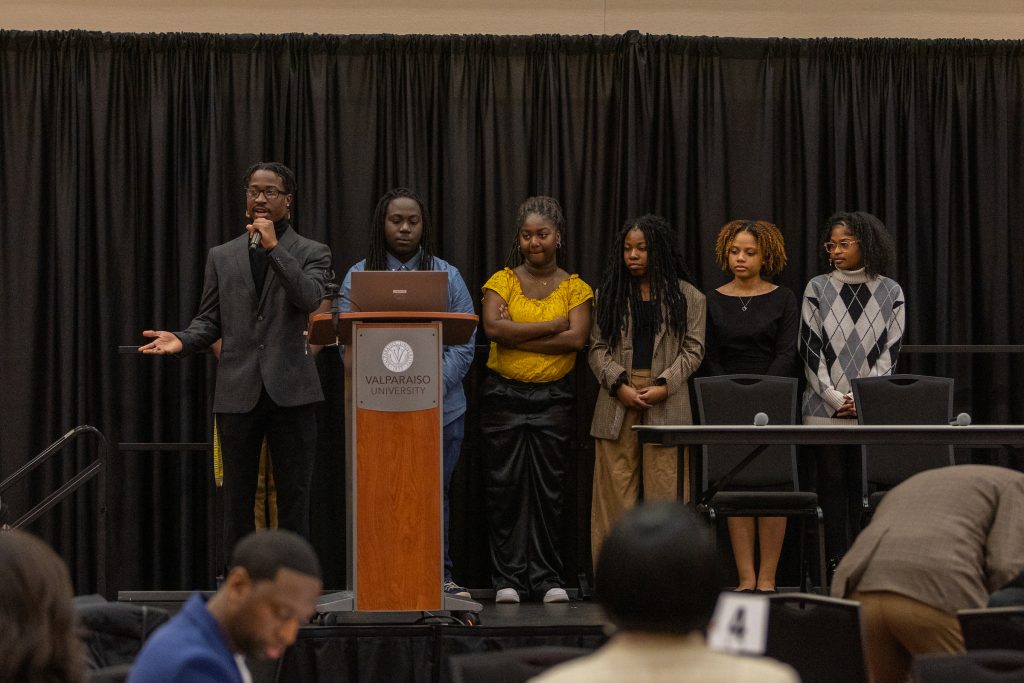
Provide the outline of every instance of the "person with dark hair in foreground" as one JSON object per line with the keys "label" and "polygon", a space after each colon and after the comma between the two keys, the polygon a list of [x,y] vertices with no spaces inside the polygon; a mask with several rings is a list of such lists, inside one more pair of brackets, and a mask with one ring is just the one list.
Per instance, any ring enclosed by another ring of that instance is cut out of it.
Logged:
{"label": "person with dark hair in foreground", "polygon": [[278,659],[295,640],[299,626],[312,618],[321,589],[321,569],[313,548],[294,532],[279,530],[262,530],[250,533],[235,546],[228,575],[220,589],[208,600],[198,593],[194,594],[172,620],[156,631],[146,643],[135,662],[128,680],[132,683],[217,682],[241,683],[252,680],[244,659]]}
{"label": "person with dark hair in foreground", "polygon": [[656,502],[637,506],[623,514],[607,536],[598,559],[595,578],[598,599],[618,631],[594,654],[556,667],[537,679],[538,683],[575,683],[693,681],[704,683],[791,683],[800,680],[791,667],[769,659],[718,653],[706,648],[703,632],[710,620],[721,588],[722,574],[710,530],[702,519],[681,503]]}
{"label": "person with dark hair in foreground", "polygon": [[274,482],[278,497],[279,524],[308,538],[310,495],[316,448],[316,416],[312,405],[324,399],[314,359],[305,336],[309,314],[317,310],[333,275],[330,247],[297,234],[290,218],[296,183],[291,169],[277,162],[259,162],[248,169],[243,179],[246,204],[247,231],[209,251],[199,312],[184,331],[146,330],[142,334],[154,340],[138,349],[145,354],[187,355],[204,350],[222,338],[213,406],[223,454],[225,547],[231,547],[255,527],[254,510],[261,447],[265,437],[274,456]]}
{"label": "person with dark hair in foreground", "polygon": [[873,683],[906,681],[914,655],[929,653],[959,653],[965,648],[956,614],[957,610],[986,607],[990,592],[1005,585],[1024,569],[1024,473],[1006,468],[983,465],[961,465],[928,470],[914,475],[885,494],[870,524],[862,531],[836,570],[831,594],[860,602],[869,672]]}
{"label": "person with dark hair in foreground", "polygon": [[19,530],[0,531],[0,681],[77,683],[85,680],[86,663],[84,646],[76,633],[76,620],[72,603],[72,589],[67,568],[59,556],[40,539]]}

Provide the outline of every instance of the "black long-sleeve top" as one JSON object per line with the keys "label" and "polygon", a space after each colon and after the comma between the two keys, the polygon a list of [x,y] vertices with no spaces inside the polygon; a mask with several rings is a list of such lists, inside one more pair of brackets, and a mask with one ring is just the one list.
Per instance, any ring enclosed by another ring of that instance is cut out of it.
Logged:
{"label": "black long-sleeve top", "polygon": [[780,286],[770,292],[750,297],[729,296],[712,289],[707,294],[707,324],[706,367],[710,375],[737,374],[757,374],[779,376],[797,376],[796,358],[797,338],[799,331],[799,311],[796,297],[790,289]]}

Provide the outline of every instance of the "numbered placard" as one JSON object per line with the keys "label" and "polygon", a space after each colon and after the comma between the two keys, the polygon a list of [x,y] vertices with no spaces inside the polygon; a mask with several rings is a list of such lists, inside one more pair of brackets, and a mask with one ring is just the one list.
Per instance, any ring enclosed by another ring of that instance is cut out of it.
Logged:
{"label": "numbered placard", "polygon": [[768,620],[768,598],[765,596],[732,592],[722,592],[719,597],[708,631],[707,645],[715,651],[759,655],[765,654]]}

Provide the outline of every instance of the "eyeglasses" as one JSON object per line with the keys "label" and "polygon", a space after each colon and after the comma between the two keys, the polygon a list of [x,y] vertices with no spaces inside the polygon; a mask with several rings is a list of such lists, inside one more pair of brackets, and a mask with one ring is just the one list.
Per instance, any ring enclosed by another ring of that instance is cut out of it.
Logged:
{"label": "eyeglasses", "polygon": [[859,243],[859,240],[853,239],[843,239],[838,242],[827,242],[823,244],[823,247],[827,253],[833,253],[838,248],[844,251],[849,250],[853,244]]}
{"label": "eyeglasses", "polygon": [[279,190],[275,188],[260,189],[250,188],[246,188],[245,190],[247,197],[253,200],[258,198],[261,193],[265,196],[267,200],[273,200],[282,195],[286,194],[283,190]]}

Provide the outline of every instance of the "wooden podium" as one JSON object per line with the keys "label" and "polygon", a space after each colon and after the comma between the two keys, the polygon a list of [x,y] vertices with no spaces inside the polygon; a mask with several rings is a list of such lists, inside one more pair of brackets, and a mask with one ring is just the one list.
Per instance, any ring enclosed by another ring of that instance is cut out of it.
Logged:
{"label": "wooden podium", "polygon": [[323,313],[314,315],[309,325],[310,344],[345,344],[347,543],[348,590],[322,597],[317,611],[396,611],[481,610],[479,603],[443,593],[443,400],[442,345],[467,343],[479,319],[474,314],[402,311],[384,312]]}

